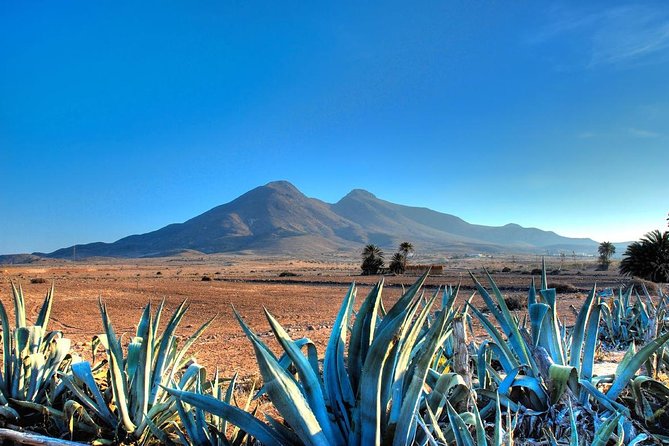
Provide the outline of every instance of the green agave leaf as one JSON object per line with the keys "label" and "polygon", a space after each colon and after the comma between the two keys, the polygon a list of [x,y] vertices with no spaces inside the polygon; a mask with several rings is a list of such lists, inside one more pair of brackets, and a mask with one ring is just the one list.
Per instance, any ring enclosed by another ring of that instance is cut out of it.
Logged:
{"label": "green agave leaf", "polygon": [[174,334],[187,310],[186,301],[183,301],[174,312],[163,333],[159,344],[158,351],[154,353],[155,361],[152,372],[151,383],[148,404],[153,405],[157,400],[160,387],[163,381],[164,375],[170,362],[168,356],[171,350],[173,350],[175,341]]}
{"label": "green agave leaf", "polygon": [[15,421],[19,420],[20,416],[16,410],[7,405],[3,405],[1,406],[0,407],[0,418],[2,418],[6,420],[11,420]]}
{"label": "green agave leaf", "polygon": [[573,389],[577,389],[578,385],[578,373],[576,368],[571,366],[564,366],[556,364],[552,364],[549,368],[549,377],[550,387],[549,391],[551,404],[556,404],[558,400],[562,397],[568,385]]}
{"label": "green agave leaf", "polygon": [[[420,426],[423,431],[425,435],[425,439],[423,444],[427,443],[431,446],[440,446],[437,442],[432,433],[433,433],[434,429],[430,429],[426,424],[422,418],[417,417],[416,421],[418,426]],[[445,441],[444,444],[448,444]]]}
{"label": "green agave leaf", "polygon": [[178,370],[183,368],[187,362],[184,358],[186,354],[192,345],[200,338],[202,334],[213,322],[217,316],[214,316],[199,327],[186,341],[181,348],[178,353],[172,361],[169,361],[168,364],[171,362],[173,365],[168,381],[172,379]]}
{"label": "green agave leaf", "polygon": [[[488,309],[496,320],[501,324],[507,322],[503,315],[494,301],[486,289],[482,286],[478,280],[470,270],[469,274],[472,279],[479,294],[483,299]],[[502,327],[503,330],[506,334],[510,327]]]}
{"label": "green agave leaf", "polygon": [[381,424],[387,426],[385,435],[393,436],[396,422],[399,417],[406,385],[407,387],[409,382],[405,383],[403,377],[413,375],[412,369],[416,365],[409,362],[422,346],[425,334],[428,328],[429,307],[433,304],[437,294],[428,302],[424,300],[423,292],[409,304],[409,310],[403,317],[403,321],[398,332],[395,337],[397,341],[394,345],[389,356],[385,362],[382,374],[381,407],[390,407],[390,414],[385,410],[381,412],[382,416]]}
{"label": "green agave leaf", "polygon": [[[634,393],[634,398],[635,410],[637,414],[645,419],[647,424],[657,423],[656,417],[662,414],[666,411],[665,407],[669,407],[669,387],[658,381],[647,376],[638,376],[632,382],[631,387]],[[656,405],[662,406],[656,413],[648,400],[647,394],[654,400]]]}
{"label": "green agave leaf", "polygon": [[541,339],[540,343],[550,354],[554,362],[562,365],[566,365],[565,348],[563,345],[563,339],[557,317],[556,298],[556,290],[553,288],[540,290],[541,295],[550,307],[542,327]]}
{"label": "green agave leaf", "polygon": [[482,420],[478,409],[476,404],[472,404],[472,409],[475,421],[476,445],[487,446],[487,439],[484,425]]}
{"label": "green agave leaf", "polygon": [[90,363],[82,361],[71,365],[72,374],[80,381],[85,384],[95,401],[95,405],[91,405],[91,409],[95,411],[101,418],[107,421],[110,426],[115,427],[116,423],[116,419],[109,410],[106,404],[106,402],[95,381],[91,368]]}
{"label": "green agave leaf", "polygon": [[445,406],[446,401],[450,400],[452,404],[456,404],[463,400],[469,396],[470,391],[461,375],[454,373],[445,373],[440,375],[430,393],[426,396],[427,400],[427,407],[439,418]]}
{"label": "green agave leaf", "polygon": [[[502,294],[496,284],[491,275],[486,270],[486,276],[496,298],[497,304],[501,310],[501,314],[497,311],[493,312],[499,324],[506,335],[521,363],[529,365],[532,369],[534,374],[538,375],[538,370],[534,360],[525,342],[520,333],[518,322],[514,316],[510,312]],[[477,289],[483,288],[477,283]]]}
{"label": "green agave leaf", "polygon": [[[437,437],[435,438],[444,444],[448,443],[440,426],[437,418],[428,405],[426,407],[426,412],[429,418],[430,424],[431,429],[427,429],[429,430],[431,436],[432,432]],[[422,420],[419,416],[417,419]]]}
{"label": "green agave leaf", "polygon": [[107,353],[109,360],[109,370],[111,381],[114,400],[120,415],[123,427],[127,432],[131,433],[135,431],[136,427],[132,421],[130,416],[128,404],[128,386],[123,369],[123,356],[120,341],[116,336],[109,318],[106,306],[100,300],[99,304],[102,317],[103,325],[108,341],[108,348]]}
{"label": "green agave leaf", "polygon": [[486,330],[492,337],[496,346],[498,346],[500,350],[503,354],[499,358],[503,365],[511,369],[504,369],[508,373],[512,369],[518,368],[520,365],[518,358],[511,350],[508,344],[499,332],[486,316],[481,313],[477,308],[470,304],[469,308],[474,312],[475,316],[479,319]]}
{"label": "green agave leaf", "polygon": [[629,410],[624,406],[600,391],[588,380],[581,379],[579,382],[581,385],[582,390],[584,390],[596,400],[600,404],[612,412],[618,412],[623,413],[627,418],[629,415]]}
{"label": "green agave leaf", "polygon": [[298,436],[281,422],[265,412],[264,416],[267,421],[272,428],[281,436],[284,443],[291,445],[299,445],[303,443]]}
{"label": "green agave leaf", "polygon": [[580,374],[581,368],[581,358],[582,350],[586,333],[587,324],[592,308],[596,292],[596,287],[593,287],[589,293],[578,314],[572,333],[569,363],[572,366],[576,369],[578,374]]}
{"label": "green agave leaf", "polygon": [[31,353],[23,364],[30,367],[30,379],[25,399],[28,401],[34,402],[43,380],[43,373],[45,369],[45,359],[43,355],[39,353]]}
{"label": "green agave leaf", "polygon": [[381,331],[397,317],[404,313],[404,311],[414,299],[428,277],[429,271],[427,271],[415,282],[410,286],[387,313],[382,315],[383,317],[378,327],[377,331]]}
{"label": "green agave leaf", "polygon": [[355,284],[352,284],[341,306],[332,329],[324,357],[323,376],[325,394],[344,437],[348,436],[351,429],[351,425],[347,408],[355,405],[355,396],[349,379],[346,370],[344,353],[345,349],[349,318],[351,314],[356,293]]}
{"label": "green agave leaf", "polygon": [[571,427],[570,438],[570,446],[579,446],[579,439],[578,430],[576,422],[576,419],[572,405],[570,399],[569,404],[570,426]]}
{"label": "green agave leaf", "polygon": [[477,446],[469,431],[467,426],[464,421],[447,400],[446,404],[448,417],[454,434],[457,446]]}
{"label": "green agave leaf", "polygon": [[532,305],[536,303],[540,303],[537,300],[536,288],[535,283],[534,277],[532,277],[530,286],[528,290],[528,308]]}
{"label": "green agave leaf", "polygon": [[6,397],[10,396],[11,390],[10,384],[13,373],[13,368],[14,362],[11,358],[11,340],[12,340],[8,317],[4,306],[0,300],[0,322],[2,330],[3,350],[3,368],[2,391],[0,397],[0,404],[7,404]]}
{"label": "green agave leaf", "polygon": [[25,303],[23,293],[20,283],[17,289],[13,281],[11,281],[11,287],[14,304],[15,313],[16,329],[21,328],[26,326]]}
{"label": "green agave leaf", "polygon": [[153,355],[154,333],[151,316],[151,305],[148,303],[140,321],[138,328],[138,334],[142,339],[140,348],[138,354],[137,366],[135,368],[136,372],[132,375],[132,382],[134,393],[135,406],[134,419],[138,424],[137,430],[141,433],[146,429],[146,423],[144,414],[148,413],[153,361]]}
{"label": "green agave leaf", "polygon": [[42,327],[45,332],[46,332],[50,314],[52,305],[54,292],[54,288],[55,284],[53,282],[50,288],[47,292],[43,303],[37,318],[35,325]]}
{"label": "green agave leaf", "polygon": [[325,402],[320,381],[318,376],[307,359],[302,353],[300,349],[274,317],[265,309],[265,315],[278,342],[291,359],[297,370],[302,388],[309,405],[330,443],[335,444],[341,444],[344,440],[337,428],[333,429]]}
{"label": "green agave leaf", "polygon": [[359,384],[362,368],[369,349],[373,341],[377,323],[379,319],[379,309],[384,282],[381,280],[371,290],[363,302],[356,316],[350,336],[348,358],[348,370],[352,388],[357,389]]}
{"label": "green agave leaf", "polygon": [[[397,355],[387,363],[393,368],[392,399],[392,403],[390,415],[387,423],[391,436],[394,432],[395,426],[400,418],[405,396],[411,397],[407,391],[405,386],[409,386],[409,382],[405,382],[405,376],[416,377],[415,373],[417,352],[413,349],[417,347],[417,340],[429,315],[430,310],[436,299],[438,294],[436,292],[431,299],[424,305],[417,318],[414,319],[412,312],[406,319],[403,328],[400,332],[397,351]],[[437,350],[443,343],[435,344],[435,350],[429,359],[430,363]],[[441,311],[439,320],[445,322],[445,312]],[[412,371],[407,373],[410,367],[410,361],[412,361]],[[425,374],[427,374],[427,364],[425,367]]]}
{"label": "green agave leaf", "polygon": [[618,423],[623,414],[618,413],[612,416],[595,431],[595,435],[591,446],[605,446],[613,434]]}
{"label": "green agave leaf", "polygon": [[316,445],[329,445],[328,439],[310,407],[301,390],[291,375],[284,370],[273,355],[269,354],[268,349],[246,325],[239,315],[235,314],[239,323],[254,347],[259,368],[264,381],[267,392],[273,404],[285,420],[295,431],[305,444]]}
{"label": "green agave leaf", "polygon": [[415,358],[416,367],[411,375],[411,381],[403,399],[400,415],[398,421],[393,444],[396,446],[407,444],[411,442],[415,433],[415,429],[414,418],[417,414],[422,399],[423,389],[429,366],[432,358],[436,353],[441,343],[443,334],[445,327],[447,313],[442,311],[437,319],[431,328],[424,346]]}
{"label": "green agave leaf", "polygon": [[[147,416],[144,421],[148,427],[155,438],[159,440],[160,444],[168,446],[174,446],[175,444],[169,437],[166,432],[154,424]],[[175,422],[172,427],[182,436],[182,440],[183,444],[188,444],[188,440],[180,431]]]}
{"label": "green agave leaf", "polygon": [[550,308],[547,304],[541,303],[534,303],[529,306],[528,310],[530,321],[531,332],[532,336],[532,340],[535,347],[538,346],[543,323],[546,315]]}
{"label": "green agave leaf", "polygon": [[616,368],[615,375],[619,375],[629,366],[630,362],[637,352],[636,347],[634,342],[631,342],[628,347],[628,348],[623,357],[620,361]]}
{"label": "green agave leaf", "polygon": [[606,394],[609,398],[613,399],[617,398],[622,391],[636,373],[643,363],[647,361],[649,357],[669,340],[669,332],[667,332],[646,345],[638,351],[638,352],[630,361],[627,367],[618,374],[617,375],[613,383]]}
{"label": "green agave leaf", "polygon": [[395,314],[391,322],[387,322],[383,327],[378,329],[375,339],[370,348],[362,370],[359,392],[359,407],[363,409],[358,412],[360,429],[355,431],[355,435],[359,436],[361,445],[380,445],[382,436],[381,428],[382,408],[381,403],[382,399],[381,394],[383,370],[387,360],[397,342],[397,336],[406,319],[406,315],[412,310],[406,304],[401,314],[394,311],[397,305],[389,310],[388,315]]}
{"label": "green agave leaf", "polygon": [[596,350],[602,304],[597,303],[592,306],[591,312],[586,325],[586,334],[585,343],[583,349],[583,359],[581,364],[580,379],[591,380],[593,375],[594,361]]}
{"label": "green agave leaf", "polygon": [[225,419],[239,427],[265,445],[272,446],[283,446],[282,438],[276,431],[250,414],[232,405],[208,395],[203,395],[171,388],[165,388],[166,392],[174,396],[184,402],[200,408],[205,411]]}

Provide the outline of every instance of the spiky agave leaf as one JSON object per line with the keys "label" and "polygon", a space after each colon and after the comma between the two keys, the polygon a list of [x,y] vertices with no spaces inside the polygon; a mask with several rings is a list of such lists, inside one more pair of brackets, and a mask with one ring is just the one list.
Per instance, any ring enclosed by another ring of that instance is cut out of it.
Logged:
{"label": "spiky agave leaf", "polygon": [[396,446],[404,445],[412,442],[415,434],[415,428],[414,419],[417,415],[417,412],[423,399],[423,389],[429,366],[440,345],[443,341],[447,312],[442,311],[437,319],[430,329],[425,342],[421,350],[414,359],[415,363],[415,367],[411,376],[411,380],[402,400],[397,401],[393,400],[393,404],[401,404],[401,411],[397,423],[393,444]]}
{"label": "spiky agave leaf", "polygon": [[337,427],[332,425],[325,401],[322,386],[318,374],[318,370],[314,370],[312,365],[302,353],[300,349],[274,317],[265,309],[265,313],[274,334],[283,349],[289,356],[297,370],[300,380],[301,389],[307,400],[310,407],[323,430],[325,435],[331,444],[341,444],[343,441],[343,436]]}
{"label": "spiky agave leaf", "polygon": [[638,351],[621,372],[617,374],[613,383],[606,394],[609,398],[613,399],[617,398],[622,391],[624,389],[640,367],[644,364],[653,353],[665,344],[669,338],[669,332],[667,332],[645,346]]}
{"label": "spiky agave leaf", "polygon": [[283,446],[282,436],[278,432],[268,425],[262,422],[247,412],[225,402],[208,395],[204,395],[172,388],[164,388],[168,393],[191,405],[198,407],[203,410],[225,419],[238,426],[265,445],[272,446]]}
{"label": "spiky agave leaf", "polygon": [[291,375],[287,373],[267,347],[244,322],[240,315],[235,312],[235,316],[254,348],[257,360],[267,393],[275,406],[300,439],[306,444],[321,445],[326,445],[330,444],[326,435],[309,405],[300,387]]}

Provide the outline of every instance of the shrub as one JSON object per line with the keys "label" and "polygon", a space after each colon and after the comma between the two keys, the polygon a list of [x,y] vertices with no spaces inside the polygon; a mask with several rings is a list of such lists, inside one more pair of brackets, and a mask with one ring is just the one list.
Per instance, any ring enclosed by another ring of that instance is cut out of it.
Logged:
{"label": "shrub", "polygon": [[43,278],[32,278],[31,280],[30,278],[30,283],[33,284],[41,284],[46,283],[46,280]]}
{"label": "shrub", "polygon": [[203,275],[201,279],[201,281],[210,281],[212,280],[211,277],[207,276],[208,275]]}
{"label": "shrub", "polygon": [[512,271],[511,268],[507,267],[504,267],[502,270],[503,273],[507,273]]}
{"label": "shrub", "polygon": [[514,296],[510,296],[512,297],[507,297],[504,299],[506,303],[509,310],[512,311],[522,310],[523,309],[523,305],[520,300],[520,299]]}
{"label": "shrub", "polygon": [[638,277],[633,277],[629,285],[633,286],[636,290],[641,291],[645,285],[647,290],[650,294],[654,295],[658,295],[661,287],[657,284],[651,281],[645,280]]}
{"label": "shrub", "polygon": [[556,291],[560,293],[575,293],[579,291],[577,287],[572,284],[564,282],[554,282],[550,284],[550,288],[555,288]]}
{"label": "shrub", "polygon": [[530,274],[533,275],[538,275],[542,274],[542,269],[540,268],[535,268],[531,270]]}
{"label": "shrub", "polygon": [[279,273],[279,277],[295,277],[299,275],[297,274],[292,272],[286,271]]}

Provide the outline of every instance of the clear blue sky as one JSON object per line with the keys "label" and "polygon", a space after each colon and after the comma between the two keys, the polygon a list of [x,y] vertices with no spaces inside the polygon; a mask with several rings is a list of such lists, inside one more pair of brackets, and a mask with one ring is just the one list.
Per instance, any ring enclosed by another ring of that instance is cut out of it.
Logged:
{"label": "clear blue sky", "polygon": [[0,5],[0,253],[47,251],[77,243],[109,241],[187,219],[272,180],[288,179],[306,194],[333,203],[353,188],[364,188],[384,199],[455,214],[474,224],[501,225],[511,222],[597,240],[632,241],[651,229],[664,228],[669,205],[669,10],[665,2],[491,2],[487,1],[389,2],[114,2],[100,1],[42,2],[4,1]]}

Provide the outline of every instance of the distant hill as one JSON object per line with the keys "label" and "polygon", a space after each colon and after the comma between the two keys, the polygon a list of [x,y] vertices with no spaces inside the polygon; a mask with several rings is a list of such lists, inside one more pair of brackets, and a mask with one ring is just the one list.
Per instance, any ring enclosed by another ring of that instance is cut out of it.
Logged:
{"label": "distant hill", "polygon": [[[401,205],[382,200],[367,191],[356,189],[334,204],[307,197],[287,181],[277,181],[254,189],[227,203],[216,207],[183,223],[171,224],[155,231],[126,237],[112,243],[92,243],[76,246],[76,258],[99,257],[148,257],[163,256],[192,251],[211,253],[248,251],[253,253],[303,255],[360,249],[364,244],[375,243],[386,249],[393,249],[402,241],[411,241],[420,251],[476,252],[495,253],[504,252],[541,253],[562,251],[595,254],[598,244],[591,239],[563,237],[553,232],[511,224],[498,227],[471,224],[455,216],[423,208]],[[56,258],[72,258],[74,247],[66,247],[48,254],[34,253],[40,256]]]}

